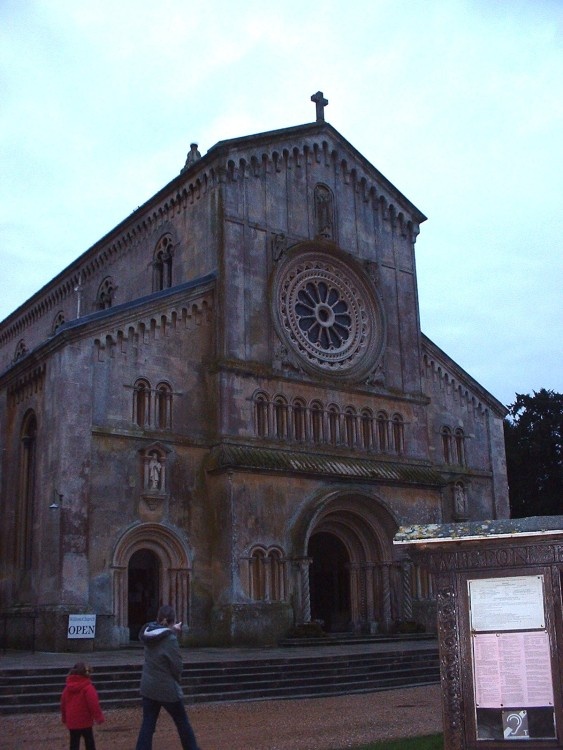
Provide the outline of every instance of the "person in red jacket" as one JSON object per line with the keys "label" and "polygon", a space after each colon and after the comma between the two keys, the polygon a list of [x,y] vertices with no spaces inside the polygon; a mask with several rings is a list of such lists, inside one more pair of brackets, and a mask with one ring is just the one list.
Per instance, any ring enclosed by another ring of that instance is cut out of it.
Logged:
{"label": "person in red jacket", "polygon": [[66,679],[66,684],[61,696],[61,712],[62,722],[69,728],[70,738],[69,750],[79,750],[81,737],[84,737],[86,750],[96,750],[93,731],[93,723],[103,723],[105,719],[100,706],[97,692],[90,678],[91,670],[85,663],[78,661],[70,671]]}

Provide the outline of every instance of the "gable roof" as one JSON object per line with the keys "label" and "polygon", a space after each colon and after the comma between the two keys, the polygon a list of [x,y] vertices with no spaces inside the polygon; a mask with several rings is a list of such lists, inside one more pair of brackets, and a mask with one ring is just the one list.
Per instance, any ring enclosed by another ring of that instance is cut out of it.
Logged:
{"label": "gable roof", "polygon": [[271,150],[290,141],[298,142],[309,141],[312,147],[316,143],[322,146],[328,140],[338,144],[341,151],[338,155],[341,160],[360,164],[365,173],[375,182],[386,190],[397,204],[404,210],[408,212],[417,223],[421,223],[428,218],[403,194],[359,151],[348,141],[331,125],[325,121],[316,122],[284,128],[220,141],[209,149],[201,160],[221,158],[227,159],[242,150],[267,148]]}

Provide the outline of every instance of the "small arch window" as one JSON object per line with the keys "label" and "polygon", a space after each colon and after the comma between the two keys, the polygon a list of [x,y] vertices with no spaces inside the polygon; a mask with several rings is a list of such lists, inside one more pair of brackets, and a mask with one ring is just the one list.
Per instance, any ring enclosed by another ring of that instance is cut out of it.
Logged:
{"label": "small arch window", "polygon": [[373,418],[372,413],[368,410],[363,410],[361,414],[361,437],[362,447],[366,450],[370,450],[373,446]]}
{"label": "small arch window", "polygon": [[281,601],[285,599],[284,555],[280,549],[271,547],[267,550],[262,547],[257,547],[252,550],[249,559],[249,591],[251,598],[257,601]]}
{"label": "small arch window", "polygon": [[300,400],[296,399],[293,404],[293,429],[294,439],[299,442],[304,442],[306,439],[306,408],[304,403]]}
{"label": "small arch window", "polygon": [[268,434],[268,399],[266,395],[260,392],[255,398],[255,408],[256,430],[259,437],[266,437]]}
{"label": "small arch window", "polygon": [[33,539],[33,531],[35,511],[35,482],[36,460],[37,422],[35,412],[29,411],[24,418],[21,433],[21,452],[19,472],[20,476],[20,482],[17,511],[17,520],[16,543],[18,565],[24,570],[28,570],[32,567]]}
{"label": "small arch window", "polygon": [[432,574],[428,569],[419,565],[413,565],[411,570],[412,580],[412,589],[414,596],[417,600],[428,600],[434,598],[434,582]]}
{"label": "small arch window", "polygon": [[378,446],[380,451],[386,451],[388,448],[388,418],[386,412],[378,412],[376,420],[378,440]]}
{"label": "small arch window", "polygon": [[404,422],[403,417],[399,414],[394,414],[392,420],[393,449],[397,454],[403,453],[404,449]]}
{"label": "small arch window", "polygon": [[311,406],[310,412],[311,416],[311,431],[313,442],[317,444],[321,443],[323,439],[323,408],[318,402],[314,402]]}
{"label": "small arch window", "polygon": [[96,310],[103,310],[112,307],[116,288],[111,277],[106,277],[99,286],[96,298]]}
{"label": "small arch window", "polygon": [[153,291],[159,291],[172,287],[172,281],[173,245],[171,236],[167,234],[160,239],[155,250],[153,260]]}
{"label": "small arch window", "polygon": [[348,407],[345,411],[344,421],[345,425],[345,436],[346,446],[353,448],[356,444],[356,412],[352,407]]}
{"label": "small arch window", "polygon": [[158,429],[167,429],[171,428],[172,422],[172,390],[169,384],[164,382],[162,382],[157,385],[155,392],[155,424]]}
{"label": "small arch window", "polygon": [[133,420],[139,427],[144,428],[150,426],[151,391],[150,383],[144,379],[140,379],[135,382],[134,388],[133,411]]}
{"label": "small arch window", "polygon": [[460,465],[465,465],[465,438],[463,430],[459,428],[455,430],[454,437],[456,459],[456,463]]}
{"label": "small arch window", "polygon": [[288,406],[286,400],[282,397],[277,397],[274,401],[274,410],[275,432],[276,437],[281,440],[286,439],[288,432]]}
{"label": "small arch window", "polygon": [[334,405],[329,406],[327,411],[328,415],[328,432],[330,444],[334,446],[338,445],[339,441],[340,414],[338,408]]}
{"label": "small arch window", "polygon": [[253,600],[264,600],[266,593],[266,585],[265,564],[266,552],[261,548],[257,548],[252,551],[250,558],[250,595]]}
{"label": "small arch window", "polygon": [[55,317],[52,326],[51,330],[53,335],[55,335],[59,329],[65,322],[64,313],[60,310]]}
{"label": "small arch window", "polygon": [[442,449],[443,457],[443,461],[448,464],[452,462],[452,436],[451,429],[445,425],[441,430]]}

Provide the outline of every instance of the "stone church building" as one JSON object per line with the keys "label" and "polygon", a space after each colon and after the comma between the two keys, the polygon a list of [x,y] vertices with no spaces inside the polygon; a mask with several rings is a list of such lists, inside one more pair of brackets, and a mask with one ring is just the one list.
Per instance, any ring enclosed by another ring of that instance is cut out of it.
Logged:
{"label": "stone church building", "polygon": [[326,100],[318,92],[315,122],[216,143],[203,157],[194,143],[180,173],[0,324],[1,517],[0,604],[7,645],[16,645],[25,623],[33,619],[41,649],[66,650],[68,614],[97,614],[95,648],[125,646],[162,601],[175,605],[191,644],[272,644],[296,625],[318,620],[326,632],[386,632],[404,621],[434,628],[432,580],[391,543],[399,525],[502,518],[509,516],[503,435],[504,407],[420,331],[414,247],[424,215],[323,117]]}

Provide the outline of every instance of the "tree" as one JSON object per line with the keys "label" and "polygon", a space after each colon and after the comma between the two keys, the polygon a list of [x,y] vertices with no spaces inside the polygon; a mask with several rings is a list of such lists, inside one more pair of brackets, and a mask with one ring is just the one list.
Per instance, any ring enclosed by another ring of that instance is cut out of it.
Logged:
{"label": "tree", "polygon": [[563,395],[550,390],[543,389],[530,395],[516,394],[516,401],[508,407],[509,413],[504,424],[511,516],[516,517],[563,514]]}

